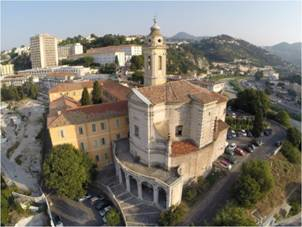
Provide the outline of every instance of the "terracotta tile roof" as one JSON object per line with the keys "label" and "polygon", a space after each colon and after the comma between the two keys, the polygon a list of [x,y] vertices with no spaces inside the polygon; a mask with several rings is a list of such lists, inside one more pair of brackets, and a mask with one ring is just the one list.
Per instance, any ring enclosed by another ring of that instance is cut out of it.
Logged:
{"label": "terracotta tile roof", "polygon": [[191,101],[191,98],[195,98],[198,102],[199,101],[203,104],[216,101],[220,101],[223,99],[220,94],[217,94],[206,89],[193,84],[187,81],[183,80],[177,81],[171,81],[161,85],[138,88],[137,90],[145,96],[152,104],[167,103],[172,103],[187,102]]}
{"label": "terracotta tile roof", "polygon": [[49,88],[49,93],[53,93],[69,91],[83,89],[86,87],[88,88],[92,88],[93,86],[93,81],[85,81],[83,82],[62,83],[55,86],[50,89]]}
{"label": "terracotta tile roof", "polygon": [[113,96],[119,100],[119,101],[124,100],[128,100],[128,96],[131,92],[131,89],[127,87],[120,84],[119,83],[112,80],[102,80],[104,81],[99,81],[100,86],[102,87],[101,89],[105,90],[105,91]]}
{"label": "terracotta tile roof", "polygon": [[48,128],[54,127],[58,127],[66,125],[75,124],[79,124],[96,121],[108,118],[126,115],[128,114],[128,105],[127,101],[119,101],[121,102],[108,103],[92,105],[83,106],[65,110],[59,115],[54,119],[52,121],[48,121]]}
{"label": "terracotta tile roof", "polygon": [[[128,95],[131,91],[131,89],[118,83],[118,82],[111,80],[100,80],[98,81],[101,87],[101,90],[103,90],[110,94],[110,95],[115,97],[118,101],[122,100],[126,100],[128,99]],[[81,90],[85,88],[92,88],[93,86],[93,82],[95,81],[82,81],[84,82],[79,82],[65,83],[59,84],[56,86],[50,89],[49,92],[50,94],[53,93],[63,92],[77,90]]]}
{"label": "terracotta tile roof", "polygon": [[172,145],[172,156],[177,156],[187,154],[192,152],[196,152],[198,149],[198,147],[190,140],[184,140],[182,141],[173,142]]}

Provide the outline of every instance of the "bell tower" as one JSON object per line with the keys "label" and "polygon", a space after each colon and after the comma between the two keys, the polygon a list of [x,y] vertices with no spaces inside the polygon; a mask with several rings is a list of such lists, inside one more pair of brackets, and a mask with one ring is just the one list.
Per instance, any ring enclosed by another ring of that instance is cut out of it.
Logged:
{"label": "bell tower", "polygon": [[144,61],[144,85],[147,86],[158,85],[166,83],[166,46],[165,41],[163,37],[160,32],[160,28],[157,24],[156,19],[154,19],[154,23],[151,29],[150,34],[146,38],[145,43],[143,47]]}

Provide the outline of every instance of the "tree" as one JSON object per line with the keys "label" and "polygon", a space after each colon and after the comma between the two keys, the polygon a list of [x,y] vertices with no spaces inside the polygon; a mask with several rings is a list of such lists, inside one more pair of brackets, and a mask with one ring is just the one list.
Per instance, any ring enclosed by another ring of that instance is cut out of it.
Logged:
{"label": "tree", "polygon": [[281,153],[285,156],[288,161],[292,163],[300,163],[301,159],[301,155],[298,149],[292,145],[289,141],[285,140],[283,144],[281,149]]}
{"label": "tree", "polygon": [[297,128],[293,127],[292,127],[287,130],[287,138],[289,142],[290,142],[296,147],[300,148],[301,144],[301,134],[300,132]]}
{"label": "tree", "polygon": [[119,213],[118,212],[116,209],[113,208],[109,210],[106,214],[107,224],[110,226],[118,226],[120,223],[121,222]]}
{"label": "tree", "polygon": [[254,136],[259,137],[263,131],[264,129],[264,123],[263,114],[260,108],[259,111],[256,112],[253,124],[253,130],[252,128],[253,134]]}
{"label": "tree", "polygon": [[270,101],[268,97],[265,93],[265,92],[253,89],[246,89],[238,93],[237,98],[234,103],[234,106],[247,112],[252,114],[256,114],[259,110],[261,107],[264,116],[265,116],[270,106]]}
{"label": "tree", "polygon": [[43,175],[45,186],[50,189],[54,190],[59,194],[70,198],[75,199],[85,194],[85,189],[90,181],[93,168],[93,164],[92,163],[86,154],[80,151],[70,144],[61,144],[53,147],[50,154],[46,159],[43,165]]}
{"label": "tree", "polygon": [[256,224],[254,220],[250,217],[244,209],[236,206],[234,204],[228,203],[224,208],[219,211],[218,212],[214,218],[213,223],[214,226],[255,226]]}
{"label": "tree", "polygon": [[248,176],[241,175],[241,176],[238,181],[235,185],[233,189],[233,191],[234,197],[239,204],[245,207],[250,207],[257,202],[261,195],[260,191],[260,187],[256,180],[250,176],[246,175]]}
{"label": "tree", "polygon": [[116,64],[112,63],[111,64],[107,64],[103,65],[100,66],[99,73],[103,73],[112,74],[116,72],[117,68]]}
{"label": "tree", "polygon": [[142,84],[144,83],[144,79],[143,72],[141,71],[136,71],[131,75],[133,76],[129,79],[131,80],[139,83]]}
{"label": "tree", "polygon": [[119,61],[118,56],[115,56],[115,63],[118,68],[119,66]]}
{"label": "tree", "polygon": [[90,105],[91,103],[91,101],[89,93],[86,87],[83,89],[81,100],[80,99],[81,105]]}
{"label": "tree", "polygon": [[100,86],[98,82],[99,81],[95,81],[93,84],[92,97],[92,103],[94,104],[98,104],[102,102],[101,97],[101,93]]}
{"label": "tree", "polygon": [[187,211],[187,208],[182,204],[181,204],[177,206],[174,205],[170,207],[167,211],[161,212],[159,221],[160,225],[165,226],[171,226],[176,225],[181,222],[185,215]]}
{"label": "tree", "polygon": [[288,126],[289,128],[291,124],[290,121],[290,117],[288,113],[286,111],[282,110],[283,111],[279,111],[275,117],[275,120],[284,126],[288,128]]}
{"label": "tree", "polygon": [[135,55],[134,57],[133,55],[130,61],[131,63],[130,69],[133,71],[140,70],[143,68],[144,63],[144,59],[143,55]]}
{"label": "tree", "polygon": [[271,170],[270,166],[268,162],[269,161],[257,160],[253,160],[248,162],[247,162],[242,165],[242,175],[248,175],[255,179],[258,184],[259,184],[261,193],[265,193],[269,192],[272,188],[274,183],[274,179]]}

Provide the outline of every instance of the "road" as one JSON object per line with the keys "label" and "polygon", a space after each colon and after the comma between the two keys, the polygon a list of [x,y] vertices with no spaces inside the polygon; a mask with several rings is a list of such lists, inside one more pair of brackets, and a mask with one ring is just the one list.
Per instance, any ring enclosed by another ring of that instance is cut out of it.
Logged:
{"label": "road", "polygon": [[[239,163],[234,166],[229,174],[220,180],[211,188],[206,197],[196,202],[194,206],[190,210],[190,211],[183,224],[184,225],[188,225],[192,224],[199,225],[206,224],[210,223],[212,219],[220,208],[224,206],[230,198],[230,191],[234,183],[237,179],[240,173],[240,166],[245,162],[249,160],[258,159],[267,159],[272,153],[276,149],[275,144],[276,142],[284,139],[286,135],[285,130],[276,124],[272,123],[273,134],[271,136],[265,137],[263,139],[264,144],[253,153],[245,156],[243,158]],[[245,145],[252,139],[247,137],[240,137],[229,141],[230,143],[235,142],[239,145]]]}

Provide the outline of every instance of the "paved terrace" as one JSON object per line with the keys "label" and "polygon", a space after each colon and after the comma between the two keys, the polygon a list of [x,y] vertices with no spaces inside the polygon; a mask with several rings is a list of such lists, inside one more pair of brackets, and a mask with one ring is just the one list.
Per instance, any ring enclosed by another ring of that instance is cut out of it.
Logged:
{"label": "paved terrace", "polygon": [[130,152],[129,149],[129,140],[127,139],[123,139],[116,142],[116,155],[119,161],[124,165],[135,173],[149,177],[158,179],[169,185],[176,181],[179,177],[176,171],[176,169],[172,169],[171,171],[166,171],[160,168],[150,167],[149,167],[134,160],[134,158]]}
{"label": "paved terrace", "polygon": [[121,184],[119,182],[115,175],[113,164],[105,169],[99,172],[96,182],[98,182],[93,185],[98,188],[104,188],[101,186],[108,186],[113,194],[115,199],[119,204],[122,212],[126,220],[126,226],[157,226],[159,220],[160,210],[156,207],[141,200],[131,194],[131,193],[127,192],[125,187]]}

